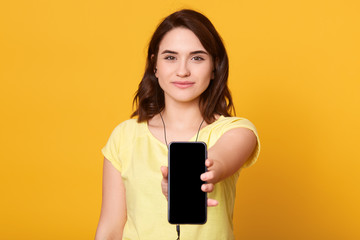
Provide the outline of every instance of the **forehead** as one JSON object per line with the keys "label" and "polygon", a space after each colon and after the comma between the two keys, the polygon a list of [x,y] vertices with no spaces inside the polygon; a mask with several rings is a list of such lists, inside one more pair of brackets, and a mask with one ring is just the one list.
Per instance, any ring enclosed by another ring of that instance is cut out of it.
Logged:
{"label": "forehead", "polygon": [[162,52],[164,50],[170,50],[178,52],[190,52],[200,50],[206,51],[205,49],[198,38],[191,30],[184,28],[179,27],[171,30],[167,33],[165,35],[161,41],[159,47],[159,52]]}

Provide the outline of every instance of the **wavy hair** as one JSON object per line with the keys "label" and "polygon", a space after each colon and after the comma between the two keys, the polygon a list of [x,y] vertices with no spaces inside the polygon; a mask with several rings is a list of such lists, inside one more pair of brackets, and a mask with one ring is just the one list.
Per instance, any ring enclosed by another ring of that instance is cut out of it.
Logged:
{"label": "wavy hair", "polygon": [[171,14],[162,21],[157,28],[154,33],[149,44],[145,72],[139,86],[132,104],[136,106],[136,110],[132,113],[131,117],[138,116],[138,123],[149,120],[165,108],[164,93],[159,84],[154,72],[160,43],[164,36],[171,30],[178,27],[182,27],[191,30],[198,38],[203,46],[209,53],[212,57],[214,64],[214,79],[211,80],[209,86],[200,96],[199,107],[204,120],[208,123],[212,123],[215,119],[216,114],[227,116],[231,116],[235,111],[231,95],[227,85],[228,79],[229,66],[227,53],[221,38],[213,25],[208,18],[200,13],[193,10],[185,9]]}

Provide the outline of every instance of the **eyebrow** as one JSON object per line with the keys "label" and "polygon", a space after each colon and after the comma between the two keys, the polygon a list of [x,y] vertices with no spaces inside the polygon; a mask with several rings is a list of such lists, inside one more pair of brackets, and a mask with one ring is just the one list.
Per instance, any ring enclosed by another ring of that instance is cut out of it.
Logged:
{"label": "eyebrow", "polygon": [[[190,52],[190,55],[199,54],[204,54],[208,55],[209,54],[205,51],[201,50],[197,50],[197,51]],[[161,52],[161,54],[177,54],[179,53],[171,50],[163,50],[165,51]]]}

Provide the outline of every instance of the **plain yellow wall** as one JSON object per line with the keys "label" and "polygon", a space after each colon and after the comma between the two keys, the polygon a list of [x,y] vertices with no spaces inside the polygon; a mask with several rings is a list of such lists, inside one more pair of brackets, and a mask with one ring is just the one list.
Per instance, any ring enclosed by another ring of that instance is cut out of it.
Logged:
{"label": "plain yellow wall", "polygon": [[305,0],[301,1],[278,0],[240,1],[189,0],[185,1],[87,1],[65,0],[41,1],[16,0],[0,2],[0,122],[0,180],[1,184],[0,213],[0,239],[92,239],[95,233],[101,205],[102,148],[114,127],[130,116],[133,95],[143,73],[147,46],[150,36],[162,18],[174,11],[185,7],[201,11],[210,18],[223,38],[230,57],[230,85],[238,115],[250,119],[258,129],[262,143],[262,150],[258,163],[242,172],[239,181],[234,220],[236,239],[260,240],[267,239],[360,239],[360,173],[359,135],[360,111],[360,6],[358,1]]}

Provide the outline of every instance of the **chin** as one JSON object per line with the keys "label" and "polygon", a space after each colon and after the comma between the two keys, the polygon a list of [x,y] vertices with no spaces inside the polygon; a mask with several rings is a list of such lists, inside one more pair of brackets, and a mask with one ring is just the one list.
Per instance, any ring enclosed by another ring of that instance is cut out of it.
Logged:
{"label": "chin", "polygon": [[189,95],[185,96],[183,95],[179,96],[180,95],[176,96],[172,96],[171,98],[175,101],[181,103],[187,103],[198,102],[200,98],[200,96],[187,96]]}

